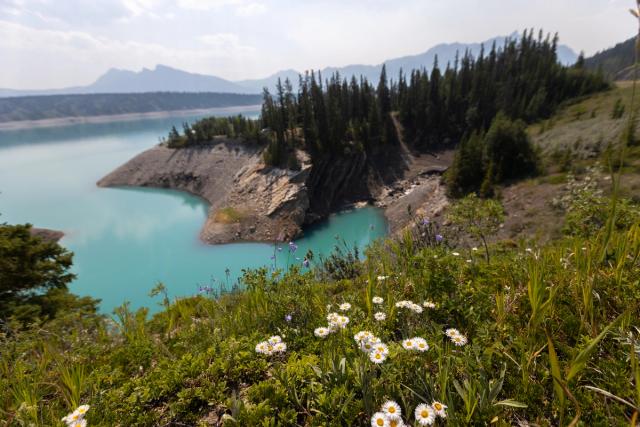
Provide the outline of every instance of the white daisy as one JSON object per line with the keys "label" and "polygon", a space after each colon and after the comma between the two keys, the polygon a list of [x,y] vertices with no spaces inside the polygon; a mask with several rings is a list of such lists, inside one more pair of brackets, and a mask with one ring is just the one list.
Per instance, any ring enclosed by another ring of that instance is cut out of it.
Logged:
{"label": "white daisy", "polygon": [[389,419],[388,418],[385,414],[381,412],[377,412],[372,416],[371,421],[371,426],[374,427],[390,427]]}
{"label": "white daisy", "polygon": [[372,362],[378,364],[380,364],[385,361],[387,356],[381,352],[373,351],[369,353],[369,357]]}
{"label": "white daisy", "polygon": [[385,300],[381,297],[376,296],[372,298],[373,305],[374,304],[382,304],[384,301]]}
{"label": "white daisy", "polygon": [[456,256],[460,256],[461,255],[457,252],[452,252],[452,255],[458,257]]}
{"label": "white daisy", "polygon": [[82,405],[78,407],[74,412],[80,415],[80,416],[84,416],[86,414],[90,407],[89,405]]}
{"label": "white daisy", "polygon": [[389,419],[389,427],[405,427],[405,424],[401,418],[392,418],[394,419]]}
{"label": "white daisy", "polygon": [[334,322],[336,326],[342,329],[346,328],[346,327],[350,320],[347,316],[339,316],[335,319],[337,320]]}
{"label": "white daisy", "polygon": [[379,342],[381,343],[377,343],[373,344],[373,351],[383,353],[385,356],[389,354],[389,350],[387,345],[383,343]]}
{"label": "white daisy", "polygon": [[364,340],[360,343],[360,348],[363,352],[368,353],[372,352],[374,350],[374,346],[377,344],[381,343],[380,339],[376,337],[373,337],[368,339]]}
{"label": "white daisy", "polygon": [[314,330],[314,334],[315,336],[320,338],[324,338],[328,336],[330,332],[329,328],[325,327],[319,327]]}
{"label": "white daisy", "polygon": [[359,343],[370,339],[374,337],[373,333],[369,332],[371,331],[360,331],[354,335],[354,340]]}
{"label": "white daisy", "polygon": [[279,353],[283,353],[286,352],[287,347],[286,343],[282,342],[278,342],[280,343],[276,343],[273,347],[273,352]]}
{"label": "white daisy", "polygon": [[415,410],[415,416],[416,420],[419,424],[423,426],[428,425],[432,425],[435,421],[435,413],[434,409],[430,406],[425,404],[419,404]]}
{"label": "white daisy", "polygon": [[378,321],[382,321],[386,320],[386,314],[382,312],[376,312],[374,315],[374,319]]}
{"label": "white daisy", "polygon": [[419,314],[423,312],[423,308],[419,305],[414,303],[412,303],[407,307],[411,310]]}
{"label": "white daisy", "polygon": [[450,338],[456,335],[460,335],[460,333],[457,329],[453,328],[450,328],[445,331],[445,334]]}
{"label": "white daisy", "polygon": [[431,309],[435,309],[436,308],[436,304],[431,301],[427,301],[423,302],[423,307]]}
{"label": "white daisy", "polygon": [[271,347],[269,343],[266,341],[262,341],[264,342],[260,342],[256,345],[255,350],[257,353],[266,354],[270,354],[271,352],[270,347]]}
{"label": "white daisy", "polygon": [[383,281],[387,279],[389,277],[387,276],[378,276],[377,279],[379,281]]}
{"label": "white daisy", "polygon": [[427,351],[429,348],[429,346],[427,342],[424,338],[416,337],[414,338],[413,339],[414,345],[414,349],[418,351],[423,352]]}
{"label": "white daisy", "polygon": [[435,412],[437,416],[442,418],[446,418],[447,414],[446,413],[447,406],[442,403],[438,401],[433,401],[431,405]]}
{"label": "white daisy", "polygon": [[466,345],[468,341],[466,337],[464,335],[460,334],[450,337],[450,338],[453,343],[457,346],[462,346]]}
{"label": "white daisy", "polygon": [[84,417],[75,411],[62,418],[62,421],[69,425],[73,424],[75,422],[80,420]]}
{"label": "white daisy", "polygon": [[381,409],[386,416],[390,419],[395,419],[400,418],[402,414],[401,407],[394,401],[389,400],[382,405]]}
{"label": "white daisy", "polygon": [[70,423],[68,423],[68,427],[86,427],[87,425],[87,421],[83,419],[79,419],[81,420],[74,421]]}
{"label": "white daisy", "polygon": [[338,313],[332,312],[333,313],[329,313],[326,318],[329,323],[333,323],[340,315]]}
{"label": "white daisy", "polygon": [[402,346],[407,350],[413,350],[415,347],[415,342],[412,340],[414,339],[406,339],[402,341]]}
{"label": "white daisy", "polygon": [[472,250],[473,251],[475,252],[479,250],[478,249],[477,247],[473,247]]}
{"label": "white daisy", "polygon": [[282,342],[282,340],[280,336],[278,335],[274,335],[276,336],[273,336],[268,339],[268,343],[272,345],[276,344],[277,343]]}
{"label": "white daisy", "polygon": [[351,309],[351,304],[349,303],[343,303],[339,305],[339,309],[342,311],[347,311]]}

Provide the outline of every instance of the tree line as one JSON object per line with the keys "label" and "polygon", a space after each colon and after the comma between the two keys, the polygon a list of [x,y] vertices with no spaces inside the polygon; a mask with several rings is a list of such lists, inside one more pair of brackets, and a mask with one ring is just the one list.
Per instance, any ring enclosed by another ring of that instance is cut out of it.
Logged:
{"label": "tree line", "polygon": [[498,114],[502,112],[506,119],[530,122],[550,116],[563,101],[605,89],[607,84],[602,76],[584,70],[582,61],[572,67],[565,67],[558,63],[556,53],[558,38],[539,32],[537,38],[532,31],[525,31],[519,40],[507,40],[501,48],[494,44],[488,52],[483,49],[476,59],[468,51],[442,70],[436,60],[432,70],[418,69],[406,75],[401,71],[396,81],[389,81],[383,65],[379,83],[375,87],[364,78],[346,80],[336,73],[323,82],[322,75],[312,72],[300,77],[299,91],[294,95],[289,81],[278,82],[275,96],[264,90],[261,124],[274,133],[268,158],[275,165],[286,161],[286,154],[298,147],[305,147],[313,156],[338,155],[347,150],[366,150],[372,147],[397,144],[398,137],[393,120],[395,112],[402,126],[404,141],[422,150],[452,146],[475,132],[482,133],[487,131]]}
{"label": "tree line", "polygon": [[[441,69],[436,59],[432,70],[418,69],[406,74],[401,70],[396,80],[390,80],[383,65],[378,85],[374,85],[363,77],[344,78],[337,72],[324,79],[321,74],[312,71],[299,76],[299,86],[295,94],[290,80],[278,81],[274,95],[265,88],[259,124],[243,124],[251,130],[242,134],[252,138],[264,138],[268,143],[265,153],[265,162],[270,165],[297,168],[296,149],[303,149],[310,154],[312,162],[329,157],[379,149],[397,149],[400,136],[409,145],[419,151],[454,147],[459,144],[468,152],[459,154],[450,174],[473,172],[459,180],[455,176],[450,182],[461,192],[480,189],[468,183],[469,177],[481,177],[480,181],[495,182],[517,177],[518,173],[505,170],[514,164],[527,164],[519,173],[529,173],[535,169],[535,156],[523,130],[525,123],[549,117],[563,101],[606,89],[608,85],[601,73],[592,73],[584,68],[584,60],[569,68],[557,62],[558,37],[531,30],[524,32],[519,40],[509,39],[501,46],[493,45],[488,52],[483,48],[477,58],[466,52]],[[192,129],[185,129],[185,136],[189,141],[196,142],[207,135],[198,133],[201,126],[195,124]],[[229,134],[218,126],[213,126],[214,132]],[[473,163],[461,165],[468,157],[474,157]],[[501,147],[499,153],[490,147]],[[469,156],[470,151],[482,154]],[[496,120],[494,132],[490,131]],[[515,138],[512,144],[507,138]]]}

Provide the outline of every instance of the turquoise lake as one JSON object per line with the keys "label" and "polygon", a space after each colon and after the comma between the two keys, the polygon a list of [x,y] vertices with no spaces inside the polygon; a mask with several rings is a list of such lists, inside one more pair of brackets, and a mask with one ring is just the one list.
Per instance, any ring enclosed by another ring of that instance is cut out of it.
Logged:
{"label": "turquoise lake", "polygon": [[[200,286],[217,286],[228,281],[233,282],[241,275],[241,269],[273,265],[274,245],[246,243],[211,246],[200,243],[198,235],[208,213],[208,203],[196,197],[175,191],[142,189],[103,189],[94,185],[99,179],[138,153],[158,143],[159,138],[167,133],[171,126],[194,120],[199,117],[170,117],[166,118],[102,124],[85,124],[17,131],[0,131],[0,222],[15,223],[31,223],[36,226],[64,231],[66,236],[60,243],[75,253],[73,270],[79,277],[69,286],[72,292],[101,299],[100,311],[107,313],[128,300],[133,308],[144,306],[156,311],[159,301],[147,296],[158,281],[164,283],[172,297],[195,295]],[[334,215],[324,222],[310,228],[296,243],[299,247],[295,254],[289,254],[287,246],[278,254],[277,265],[282,268],[288,263],[301,263],[301,259],[309,248],[316,254],[329,254],[336,243],[336,236],[363,249],[371,241],[386,234],[387,226],[383,215],[376,208],[364,208]],[[257,111],[244,111],[244,115],[256,115]]]}

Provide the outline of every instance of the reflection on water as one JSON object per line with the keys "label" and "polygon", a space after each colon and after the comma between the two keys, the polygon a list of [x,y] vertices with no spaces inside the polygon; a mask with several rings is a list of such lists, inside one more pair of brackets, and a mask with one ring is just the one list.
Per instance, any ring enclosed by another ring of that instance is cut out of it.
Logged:
{"label": "reflection on water", "polygon": [[[235,281],[242,269],[270,265],[274,246],[266,244],[235,244],[208,246],[199,241],[198,237],[209,207],[202,199],[185,193],[163,190],[122,188],[102,189],[95,186],[97,180],[139,152],[154,145],[170,127],[195,118],[176,117],[132,122],[101,124],[86,124],[25,131],[0,132],[0,211],[2,220],[11,223],[29,222],[38,226],[62,230],[67,234],[61,243],[76,253],[74,269],[79,278],[70,286],[73,292],[102,299],[101,311],[108,312],[125,301],[130,301],[133,307],[148,306],[155,309],[156,305],[147,294],[158,281],[162,281],[173,296],[191,295],[197,292],[199,285],[209,284],[214,278],[218,283],[227,281],[227,268],[230,281]],[[372,207],[333,216],[327,221],[308,230],[295,254],[288,254],[286,249],[279,253],[278,266],[300,261],[307,250],[327,254],[335,247],[337,234],[348,243],[362,247],[370,241],[386,233],[386,224],[380,212]]]}

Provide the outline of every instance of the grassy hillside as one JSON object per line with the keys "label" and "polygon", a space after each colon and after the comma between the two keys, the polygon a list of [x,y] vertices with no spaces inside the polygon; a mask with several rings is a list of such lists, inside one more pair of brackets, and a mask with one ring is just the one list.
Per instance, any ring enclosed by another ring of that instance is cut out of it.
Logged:
{"label": "grassy hillside", "polygon": [[[629,82],[618,82],[614,89],[565,104],[552,118],[529,126],[528,132],[542,159],[542,173],[534,178],[504,186],[500,191],[500,197],[507,215],[503,226],[497,234],[497,239],[517,241],[524,238],[545,242],[562,237],[566,212],[562,200],[571,194],[573,185],[577,182],[583,182],[587,177],[598,183],[598,187],[607,195],[611,187],[609,169],[612,160],[610,146],[618,144],[629,117],[632,87]],[[637,203],[640,199],[640,146],[634,145],[626,150],[621,187],[621,194]],[[617,102],[622,114],[617,117],[612,117]],[[635,108],[640,107],[639,99]]]}
{"label": "grassy hillside", "polygon": [[59,118],[125,114],[212,108],[223,107],[257,105],[262,101],[260,95],[250,95],[211,93],[181,93],[157,92],[154,93],[118,94],[60,95],[19,97],[11,98],[0,98],[0,123],[13,121],[52,119]]}
{"label": "grassy hillside", "polygon": [[[607,164],[615,156],[629,101],[629,87],[623,87],[569,104],[549,120],[528,129],[540,151],[546,171],[538,178],[500,188],[499,195],[508,216],[490,247],[490,263],[484,258],[480,239],[469,237],[458,245],[453,237],[456,228],[473,232],[460,215],[443,228],[416,217],[417,228],[396,239],[381,241],[369,248],[364,262],[346,248],[327,260],[311,259],[311,270],[301,268],[247,271],[242,281],[243,290],[233,289],[219,296],[206,289],[196,297],[170,301],[159,286],[154,291],[164,309],[150,319],[144,309],[133,313],[126,305],[116,310],[113,321],[73,307],[54,320],[25,325],[15,321],[2,324],[0,347],[0,425],[63,425],[61,418],[83,404],[91,405],[84,417],[90,426],[219,426],[310,426],[369,425],[389,399],[397,403],[403,418],[384,425],[586,425],[636,425],[640,399],[640,322],[640,214],[637,203],[640,151],[634,144],[627,152],[622,178],[624,198],[618,202],[615,217],[611,217]],[[537,227],[548,231],[546,243],[535,239]],[[616,118],[611,117],[618,98],[625,107],[623,114],[618,103]],[[479,204],[469,219],[483,218]],[[447,406],[431,417],[438,403]],[[514,228],[514,217],[525,229]],[[283,244],[284,252],[296,247]]]}
{"label": "grassy hillside", "polygon": [[632,76],[632,69],[635,59],[635,50],[636,38],[634,37],[620,43],[613,47],[597,53],[593,56],[585,60],[585,67],[594,71],[601,70],[607,78],[614,80],[629,80]]}

